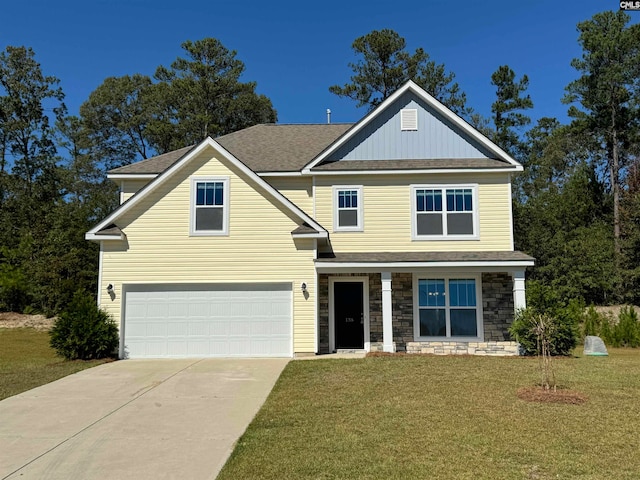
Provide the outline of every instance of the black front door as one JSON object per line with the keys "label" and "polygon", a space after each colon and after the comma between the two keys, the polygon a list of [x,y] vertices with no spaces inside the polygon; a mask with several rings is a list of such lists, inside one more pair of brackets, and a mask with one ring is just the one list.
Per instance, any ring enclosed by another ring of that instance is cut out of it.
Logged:
{"label": "black front door", "polygon": [[334,312],[335,334],[335,344],[337,349],[364,349],[364,321],[363,298],[363,282],[334,282]]}

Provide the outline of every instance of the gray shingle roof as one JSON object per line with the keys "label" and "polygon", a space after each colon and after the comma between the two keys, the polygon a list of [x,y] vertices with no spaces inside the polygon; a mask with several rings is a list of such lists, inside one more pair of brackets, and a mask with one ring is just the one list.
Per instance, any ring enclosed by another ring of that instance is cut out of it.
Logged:
{"label": "gray shingle roof", "polygon": [[[298,171],[330,145],[350,128],[353,124],[318,124],[296,125],[260,124],[216,138],[216,141],[255,172],[271,172]],[[111,170],[109,174],[159,174],[192,149],[191,146]]]}
{"label": "gray shingle roof", "polygon": [[109,174],[158,174],[162,172],[191,150],[195,146],[189,146],[183,148],[127,165],[109,171]]}
{"label": "gray shingle roof", "polygon": [[374,170],[393,170],[440,169],[444,168],[451,169],[462,169],[469,168],[480,169],[499,168],[512,169],[515,167],[506,162],[493,159],[472,159],[434,159],[412,160],[366,160],[340,161],[322,164],[312,169],[312,171],[351,171]]}
{"label": "gray shingle roof", "polygon": [[293,125],[261,124],[217,138],[216,141],[255,172],[299,171],[308,163],[347,131],[353,124],[309,124]]}
{"label": "gray shingle roof", "polygon": [[477,252],[388,252],[366,253],[320,253],[315,263],[386,263],[407,262],[411,263],[420,262],[445,262],[502,261],[521,261],[525,262],[534,261],[534,258],[522,252],[516,251],[483,251]]}

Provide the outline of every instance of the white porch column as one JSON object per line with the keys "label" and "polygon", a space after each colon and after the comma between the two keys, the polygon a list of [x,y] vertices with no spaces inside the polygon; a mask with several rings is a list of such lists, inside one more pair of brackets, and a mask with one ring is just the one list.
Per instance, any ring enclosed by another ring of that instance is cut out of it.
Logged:
{"label": "white porch column", "polygon": [[391,272],[385,271],[387,272],[381,272],[382,294],[382,311],[383,333],[383,352],[394,352],[393,340],[392,317],[392,291],[391,278],[392,280]]}
{"label": "white porch column", "polygon": [[518,310],[526,308],[525,283],[525,270],[519,270],[512,273],[513,281],[513,287],[514,309],[517,313]]}

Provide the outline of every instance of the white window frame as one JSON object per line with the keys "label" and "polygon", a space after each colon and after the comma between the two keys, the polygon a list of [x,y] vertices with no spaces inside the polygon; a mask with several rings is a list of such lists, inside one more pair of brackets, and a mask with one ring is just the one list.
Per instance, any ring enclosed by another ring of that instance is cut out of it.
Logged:
{"label": "white window frame", "polygon": [[[479,208],[478,199],[478,184],[422,184],[418,185],[411,185],[411,190],[412,240],[417,241],[450,240],[479,240],[479,216],[478,212]],[[467,235],[455,235],[447,233],[447,229],[446,190],[451,190],[454,189],[472,189],[472,216],[473,234]],[[417,190],[435,190],[442,190],[443,206],[443,211],[441,212],[443,225],[443,235],[418,235],[417,230],[417,203],[416,194]]]}
{"label": "white window frame", "polygon": [[[333,186],[333,228],[334,232],[356,232],[364,230],[363,211],[363,189],[362,185],[347,185],[345,186]],[[357,191],[357,198],[358,206],[354,209],[357,213],[357,225],[353,226],[345,226],[343,227],[339,225],[339,210],[339,191]]]}
{"label": "white window frame", "polygon": [[[473,342],[484,341],[483,314],[482,283],[481,275],[472,273],[468,274],[463,273],[452,275],[437,274],[437,273],[418,272],[413,274],[414,330],[414,341],[438,341]],[[452,307],[449,304],[449,280],[474,279],[476,288],[476,326],[478,335],[474,337],[451,336],[450,311]],[[445,307],[444,305],[446,321],[446,336],[420,336],[419,280],[444,280],[445,284]]]}
{"label": "white window frame", "polygon": [[[190,187],[190,236],[229,236],[229,197],[230,199],[229,177],[192,177]],[[196,200],[197,184],[214,182],[223,183],[224,192],[223,193],[223,226],[222,230],[195,230],[196,210]]]}

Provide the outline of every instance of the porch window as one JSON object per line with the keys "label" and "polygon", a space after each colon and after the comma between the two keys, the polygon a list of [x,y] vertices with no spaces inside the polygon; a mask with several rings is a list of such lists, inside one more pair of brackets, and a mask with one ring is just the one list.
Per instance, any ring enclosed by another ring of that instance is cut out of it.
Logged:
{"label": "porch window", "polygon": [[479,291],[479,281],[475,278],[426,278],[416,277],[414,292],[416,297],[415,334],[418,338],[471,338],[478,339],[480,330]]}
{"label": "porch window", "polygon": [[477,238],[477,201],[476,197],[477,187],[473,185],[457,185],[453,186],[413,186],[413,208],[414,212],[413,227],[413,236],[414,240],[431,239],[464,239]]}
{"label": "porch window", "polygon": [[192,197],[191,206],[191,235],[228,235],[229,197],[229,181],[227,177],[217,178],[193,178],[191,184],[191,193]]}
{"label": "porch window", "polygon": [[333,188],[334,196],[334,231],[363,231],[362,206],[362,186],[337,186]]}

